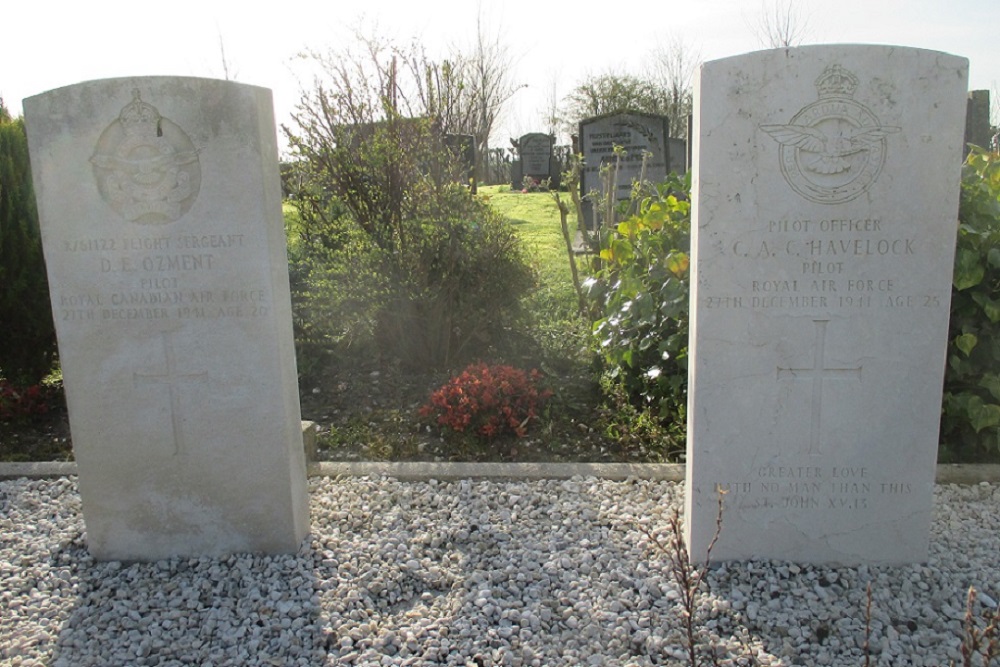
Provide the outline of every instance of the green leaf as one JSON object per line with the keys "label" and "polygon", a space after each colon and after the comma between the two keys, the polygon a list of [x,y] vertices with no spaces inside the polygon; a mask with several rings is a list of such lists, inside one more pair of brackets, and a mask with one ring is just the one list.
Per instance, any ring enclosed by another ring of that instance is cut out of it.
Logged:
{"label": "green leaf", "polygon": [[982,309],[991,322],[1000,322],[1000,303],[990,298],[985,294],[979,292],[972,294],[972,298]]}
{"label": "green leaf", "polygon": [[668,269],[675,275],[680,278],[686,276],[690,262],[688,255],[684,253],[673,253],[668,257],[667,264]]}
{"label": "green leaf", "polygon": [[992,267],[1000,268],[1000,248],[995,247],[990,249],[987,256],[988,262]]}
{"label": "green leaf", "polygon": [[638,225],[638,220],[634,217],[632,217],[619,223],[616,228],[616,231],[623,236],[630,236],[636,232]]}
{"label": "green leaf", "polygon": [[661,229],[667,218],[667,212],[659,202],[653,202],[643,216],[643,222],[651,229],[655,231]]}
{"label": "green leaf", "polygon": [[959,248],[956,253],[954,272],[954,284],[956,289],[963,290],[979,284],[982,280],[985,274],[985,270],[981,263],[979,254],[972,250],[965,248]]}
{"label": "green leaf", "polygon": [[1000,400],[1000,375],[986,373],[982,378],[979,383],[980,386],[988,390],[995,399]]}
{"label": "green leaf", "polygon": [[968,357],[977,344],[979,339],[973,334],[967,333],[957,336],[954,341],[956,346]]}
{"label": "green leaf", "polygon": [[945,392],[943,395],[943,402],[946,414],[951,415],[961,415],[963,418],[969,414],[969,407],[970,399],[975,398],[979,398],[972,394],[963,392],[957,393]]}
{"label": "green leaf", "polygon": [[955,375],[960,376],[963,371],[963,366],[962,359],[956,354],[950,354],[948,357],[948,365],[952,370]]}
{"label": "green leaf", "polygon": [[974,411],[970,410],[971,423],[977,434],[984,429],[993,427],[1000,426],[1000,405],[990,404],[983,404]]}

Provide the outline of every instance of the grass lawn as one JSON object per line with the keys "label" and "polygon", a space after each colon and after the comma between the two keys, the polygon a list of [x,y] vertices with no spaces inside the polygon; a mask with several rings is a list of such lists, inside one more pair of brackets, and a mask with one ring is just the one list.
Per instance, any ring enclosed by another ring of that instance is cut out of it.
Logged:
{"label": "grass lawn", "polygon": [[[562,235],[559,212],[552,193],[529,193],[511,192],[508,186],[480,186],[479,194],[511,222],[520,237],[531,251],[542,275],[543,282],[560,282],[570,286],[571,280],[564,240]],[[569,203],[569,194],[559,193],[562,200]],[[575,220],[571,212],[570,226],[575,228]]]}
{"label": "grass lawn", "polygon": [[[562,312],[572,312],[576,302],[565,242],[562,234],[559,211],[552,193],[524,193],[513,191],[507,185],[479,186],[479,194],[509,220],[529,251],[530,257],[539,275],[541,297]],[[568,193],[563,192],[558,194],[571,208],[569,223],[571,230],[575,229],[576,223]]]}

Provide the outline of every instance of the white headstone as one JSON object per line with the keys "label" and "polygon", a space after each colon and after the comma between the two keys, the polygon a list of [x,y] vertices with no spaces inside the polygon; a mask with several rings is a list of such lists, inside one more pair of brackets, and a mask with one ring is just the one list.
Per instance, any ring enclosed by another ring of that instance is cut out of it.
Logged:
{"label": "white headstone", "polygon": [[838,45],[772,50],[705,63],[695,94],[692,242],[693,258],[687,474],[687,532],[692,558],[702,560],[715,530],[718,490],[725,491],[721,536],[711,559],[775,559],[814,563],[906,563],[927,557],[955,243],[968,60],[933,51],[888,46]]}
{"label": "white headstone", "polygon": [[23,101],[43,240],[89,548],[100,559],[145,560],[254,551],[294,552],[308,531],[308,507],[276,143],[270,90],[235,83],[194,78],[152,77],[92,81],[47,92]]}

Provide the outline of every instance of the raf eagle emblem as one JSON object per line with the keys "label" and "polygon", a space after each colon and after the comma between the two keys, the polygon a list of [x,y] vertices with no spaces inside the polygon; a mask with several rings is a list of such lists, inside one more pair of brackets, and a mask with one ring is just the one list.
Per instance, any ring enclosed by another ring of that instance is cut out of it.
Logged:
{"label": "raf eagle emblem", "polygon": [[799,149],[800,161],[804,168],[814,173],[827,175],[844,173],[852,168],[852,162],[846,158],[869,149],[874,143],[879,142],[889,133],[896,132],[900,128],[890,127],[846,128],[830,136],[819,128],[790,124],[783,125],[761,125],[760,127],[782,145]]}
{"label": "raf eagle emblem", "polygon": [[876,181],[885,162],[887,149],[887,136],[900,131],[899,127],[883,125],[871,110],[853,99],[859,82],[855,75],[841,66],[836,64],[826,68],[815,82],[819,99],[804,107],[785,124],[763,124],[758,127],[779,143],[779,160],[782,174],[788,184],[802,197],[818,203],[835,204],[853,200],[868,190]]}

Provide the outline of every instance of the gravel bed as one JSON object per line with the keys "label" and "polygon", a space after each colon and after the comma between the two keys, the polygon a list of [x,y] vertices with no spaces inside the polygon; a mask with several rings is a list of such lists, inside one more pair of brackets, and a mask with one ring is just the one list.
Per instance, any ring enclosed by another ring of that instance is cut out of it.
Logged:
{"label": "gravel bed", "polygon": [[[295,555],[271,557],[251,555],[138,563],[96,562],[87,553],[75,477],[52,480],[0,482],[0,665],[65,667],[108,666],[445,665],[629,666],[686,664],[679,590],[664,553],[653,547],[643,528],[667,544],[670,514],[683,503],[683,483],[635,480],[401,482],[384,478],[311,479],[312,532]],[[827,568],[755,561],[716,567],[707,576],[708,589],[697,598],[701,642],[713,645],[722,664],[748,664],[748,653],[761,665],[864,665],[866,588],[872,589],[870,651],[871,665],[944,666],[959,661],[968,587],[978,589],[977,613],[999,599],[1000,487],[984,483],[973,486],[938,486],[929,563],[904,567]]]}

